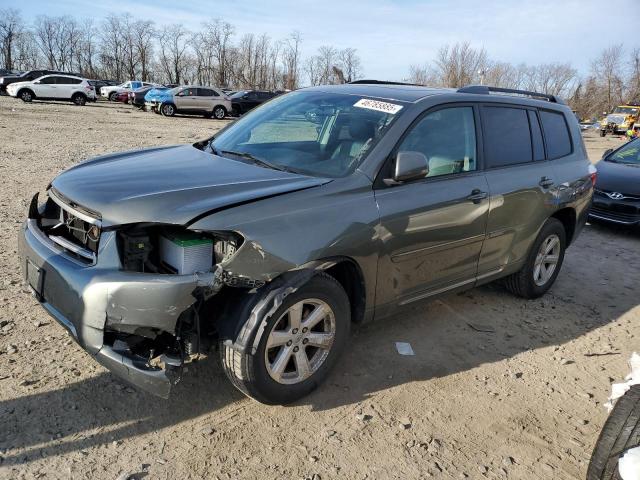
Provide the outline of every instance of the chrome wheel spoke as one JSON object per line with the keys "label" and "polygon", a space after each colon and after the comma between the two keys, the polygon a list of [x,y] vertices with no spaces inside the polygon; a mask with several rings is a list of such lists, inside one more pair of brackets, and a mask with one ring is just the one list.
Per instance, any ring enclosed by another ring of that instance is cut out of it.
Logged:
{"label": "chrome wheel spoke", "polygon": [[559,256],[554,254],[555,255],[547,255],[545,258],[544,263],[549,264],[557,264],[558,260],[559,260]]}
{"label": "chrome wheel spoke", "polygon": [[292,354],[292,347],[284,346],[277,355],[274,362],[271,366],[271,372],[273,376],[277,379],[281,378],[289,361]]}
{"label": "chrome wheel spoke", "polygon": [[272,331],[268,339],[266,348],[269,349],[280,346],[285,345],[289,341],[293,339],[290,333],[285,331]]}
{"label": "chrome wheel spoke", "polygon": [[301,302],[292,306],[288,311],[289,325],[291,329],[300,329],[301,324],[303,309],[304,304]]}
{"label": "chrome wheel spoke", "polygon": [[334,337],[333,333],[325,333],[313,332],[306,336],[308,341],[307,346],[311,346],[320,348],[324,349],[328,349],[331,345]]}
{"label": "chrome wheel spoke", "polygon": [[301,381],[309,377],[312,373],[312,369],[308,358],[304,348],[295,353],[294,360],[296,368],[298,379],[296,380]]}
{"label": "chrome wheel spoke", "polygon": [[327,313],[326,309],[321,305],[315,308],[304,320],[302,323],[302,326],[308,329],[312,328],[325,318]]}
{"label": "chrome wheel spoke", "polygon": [[541,269],[541,265],[539,263],[535,268],[533,274],[534,279],[536,282],[540,280]]}

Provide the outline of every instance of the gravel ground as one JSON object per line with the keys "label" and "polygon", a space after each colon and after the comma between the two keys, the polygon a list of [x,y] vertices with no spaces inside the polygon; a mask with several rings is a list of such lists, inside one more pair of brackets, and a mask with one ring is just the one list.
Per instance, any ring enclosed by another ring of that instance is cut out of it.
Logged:
{"label": "gravel ground", "polygon": [[[346,354],[323,388],[292,407],[268,407],[244,398],[226,380],[214,357],[192,365],[168,402],[127,387],[88,357],[23,288],[16,255],[16,239],[30,197],[62,169],[96,154],[145,146],[194,141],[216,132],[225,122],[198,118],[167,118],[132,110],[129,106],[100,103],[83,107],[45,102],[29,104],[0,96],[0,167],[3,180],[0,195],[0,478],[123,478],[136,473],[136,478],[283,479],[461,478],[484,479],[584,479],[591,450],[606,416],[604,406],[612,381],[625,377],[631,351],[640,349],[640,233],[602,225],[588,225],[568,254],[556,285],[546,297],[531,302],[516,298],[494,284],[425,304],[412,314],[355,329]],[[595,161],[605,149],[618,145],[621,139],[587,137],[590,156]],[[395,341],[410,342],[416,354],[412,358],[397,355]]]}

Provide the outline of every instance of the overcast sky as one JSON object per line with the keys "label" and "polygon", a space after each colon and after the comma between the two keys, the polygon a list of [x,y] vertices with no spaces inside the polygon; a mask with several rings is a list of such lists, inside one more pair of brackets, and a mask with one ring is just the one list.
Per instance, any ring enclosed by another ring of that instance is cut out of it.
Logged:
{"label": "overcast sky", "polygon": [[519,63],[569,62],[582,73],[588,72],[590,62],[607,43],[625,43],[626,50],[640,46],[640,0],[630,0],[614,6],[605,1],[585,0],[459,0],[455,1],[439,0],[250,0],[117,0],[113,1],[61,0],[30,0],[16,4],[28,21],[39,14],[84,17],[90,12],[98,19],[112,12],[128,12],[137,17],[153,20],[158,24],[181,23],[190,28],[198,28],[201,22],[213,18],[220,18],[236,26],[238,36],[247,32],[266,33],[274,39],[285,38],[293,29],[302,33],[304,55],[310,55],[321,45],[356,48],[362,60],[365,78],[399,80],[407,76],[409,65],[423,63],[433,59],[438,48],[444,44],[467,41],[477,48],[485,47],[491,59]]}

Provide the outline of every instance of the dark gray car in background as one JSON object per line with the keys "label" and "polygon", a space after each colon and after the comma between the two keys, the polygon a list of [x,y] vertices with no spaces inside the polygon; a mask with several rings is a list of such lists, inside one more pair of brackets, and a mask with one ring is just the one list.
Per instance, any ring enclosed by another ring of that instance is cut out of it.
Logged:
{"label": "dark gray car in background", "polygon": [[588,160],[577,121],[569,108],[555,97],[472,86],[455,90],[373,83],[315,87],[283,95],[253,110],[206,141],[101,156],[76,165],[53,179],[44,203],[35,196],[20,238],[20,256],[25,278],[43,307],[68,329],[81,346],[111,371],[148,391],[166,398],[185,361],[218,343],[222,365],[234,385],[249,396],[266,403],[288,403],[308,394],[325,378],[347,342],[351,324],[397,315],[417,302],[503,278],[508,288],[524,298],[537,298],[549,289],[559,273],[565,252],[586,221],[596,175]]}

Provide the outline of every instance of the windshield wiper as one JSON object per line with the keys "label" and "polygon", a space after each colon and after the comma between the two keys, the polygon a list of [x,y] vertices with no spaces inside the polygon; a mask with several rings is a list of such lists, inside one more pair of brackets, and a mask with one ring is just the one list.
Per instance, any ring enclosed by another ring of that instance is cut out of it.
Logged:
{"label": "windshield wiper", "polygon": [[[254,156],[250,153],[246,152],[242,152],[230,150],[222,150],[217,152],[213,152],[219,155],[224,154],[232,155],[249,160],[255,163],[264,167],[280,171],[291,171],[286,167],[282,166],[273,164],[267,161]],[[214,149],[213,145],[211,148]]]}

